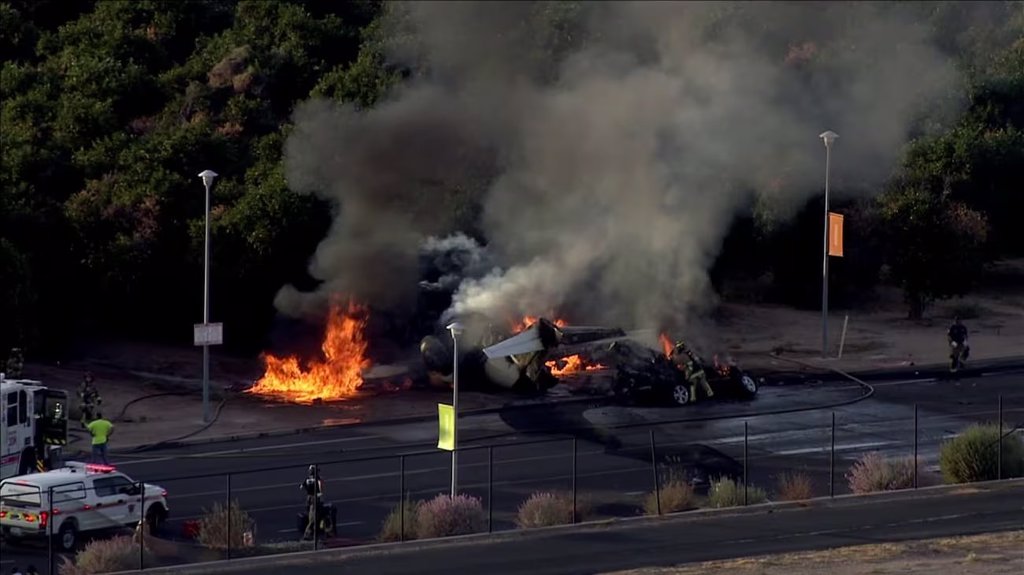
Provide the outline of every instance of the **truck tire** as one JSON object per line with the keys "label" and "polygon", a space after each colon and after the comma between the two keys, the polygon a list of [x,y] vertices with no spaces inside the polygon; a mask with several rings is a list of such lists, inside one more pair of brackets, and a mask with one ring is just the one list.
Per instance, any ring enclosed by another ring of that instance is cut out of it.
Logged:
{"label": "truck tire", "polygon": [[165,526],[167,518],[167,512],[161,504],[155,502],[146,513],[146,523],[152,536],[159,536],[162,532]]}
{"label": "truck tire", "polygon": [[56,547],[62,551],[69,553],[74,552],[78,544],[78,531],[75,522],[70,520],[64,522],[60,527],[54,541]]}

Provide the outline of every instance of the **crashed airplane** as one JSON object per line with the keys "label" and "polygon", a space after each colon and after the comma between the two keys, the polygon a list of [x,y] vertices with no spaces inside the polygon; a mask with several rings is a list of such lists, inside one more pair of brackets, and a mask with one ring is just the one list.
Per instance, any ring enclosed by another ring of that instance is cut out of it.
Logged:
{"label": "crashed airplane", "polygon": [[[465,331],[458,339],[458,349],[460,384],[492,386],[524,393],[541,393],[553,387],[559,382],[546,364],[550,360],[576,354],[582,349],[604,346],[631,336],[622,329],[584,326],[560,326],[542,317],[518,334],[512,335],[485,318],[475,316],[470,318],[461,318]],[[440,333],[422,338],[420,349],[426,369],[433,379],[451,383],[456,344],[447,332]]]}

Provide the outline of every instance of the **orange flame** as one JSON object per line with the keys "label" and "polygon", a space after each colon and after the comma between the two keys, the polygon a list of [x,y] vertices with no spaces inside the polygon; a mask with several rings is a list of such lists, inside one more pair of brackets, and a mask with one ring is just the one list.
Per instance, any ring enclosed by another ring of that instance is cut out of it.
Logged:
{"label": "orange flame", "polygon": [[264,354],[265,374],[246,392],[298,403],[311,403],[315,400],[332,400],[348,398],[354,395],[363,383],[362,373],[372,365],[366,356],[367,344],[363,334],[368,317],[366,309],[351,302],[344,311],[337,305],[332,303],[322,345],[323,359],[310,361],[304,369],[296,355],[280,358],[270,354]]}
{"label": "orange flame", "polygon": [[659,336],[659,341],[662,347],[664,353],[667,358],[671,358],[674,346],[666,333],[660,333]]}
{"label": "orange flame", "polygon": [[[526,315],[521,320],[517,321],[514,320],[510,322],[512,327],[512,333],[517,334],[527,329],[539,320],[539,317]],[[555,319],[553,322],[555,326],[560,328],[568,325],[564,319]]]}
{"label": "orange flame", "polygon": [[[607,369],[607,366],[600,364],[588,364],[577,354],[565,357],[560,360],[547,361],[545,364],[549,369],[552,375],[558,377],[574,373]],[[558,367],[559,361],[564,362],[564,367]]]}

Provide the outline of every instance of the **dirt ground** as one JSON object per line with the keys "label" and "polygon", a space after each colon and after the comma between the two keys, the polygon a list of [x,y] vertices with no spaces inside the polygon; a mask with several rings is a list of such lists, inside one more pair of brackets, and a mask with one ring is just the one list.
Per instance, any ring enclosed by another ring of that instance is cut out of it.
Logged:
{"label": "dirt ground", "polygon": [[[742,364],[749,367],[778,368],[793,367],[785,358],[809,361],[821,366],[853,371],[942,364],[948,361],[945,333],[953,317],[958,314],[969,331],[970,361],[1024,356],[1024,288],[1010,290],[994,290],[937,303],[922,320],[906,320],[906,309],[898,290],[881,290],[878,302],[869,309],[833,312],[829,316],[829,359],[821,360],[821,311],[803,311],[777,306],[723,303],[719,314],[717,347],[726,350]],[[843,343],[842,357],[838,359],[840,343]],[[843,338],[844,320],[848,326]]]}
{"label": "dirt ground", "polygon": [[[45,365],[34,363],[29,355],[24,376],[73,393],[86,370],[94,373],[104,401],[103,410],[107,417],[120,417],[113,448],[176,439],[188,433],[198,438],[302,428],[318,425],[436,414],[436,403],[448,401],[445,391],[402,390],[401,374],[384,387],[346,401],[314,406],[271,404],[240,392],[263,374],[260,359],[231,357],[212,351],[211,378],[215,407],[226,398],[216,424],[203,428],[201,416],[201,352],[193,347],[172,348],[132,343],[99,346],[87,355]],[[945,333],[952,315],[959,314],[970,331],[971,361],[1024,356],[1024,270],[1021,265],[1020,283],[936,304],[922,321],[908,321],[899,292],[882,290],[871,308],[850,312],[841,359],[822,359],[820,312],[796,310],[780,306],[728,303],[721,304],[712,338],[693,338],[706,357],[717,351],[731,355],[749,369],[792,371],[800,360],[803,370],[835,368],[851,371],[940,364],[947,361]],[[460,393],[460,405],[466,410],[504,405],[513,399],[507,395]],[[830,353],[837,356],[846,313],[838,312],[830,315]]]}
{"label": "dirt ground", "polygon": [[603,575],[693,575],[716,574],[757,575],[818,575],[825,573],[832,575],[932,575],[936,574],[979,575],[1016,575],[1024,572],[1024,530],[987,535],[846,547],[825,551],[786,554],[725,561],[718,561],[682,567],[654,568],[614,572]]}

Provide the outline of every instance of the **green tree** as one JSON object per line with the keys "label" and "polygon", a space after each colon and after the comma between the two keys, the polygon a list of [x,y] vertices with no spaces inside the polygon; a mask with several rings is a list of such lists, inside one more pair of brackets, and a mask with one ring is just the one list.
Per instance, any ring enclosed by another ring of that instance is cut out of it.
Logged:
{"label": "green tree", "polygon": [[988,225],[985,216],[919,182],[897,181],[891,190],[880,196],[879,208],[886,244],[886,259],[892,278],[903,290],[909,318],[920,319],[928,305],[935,300],[963,294],[971,287],[983,268],[983,247],[987,237]]}

